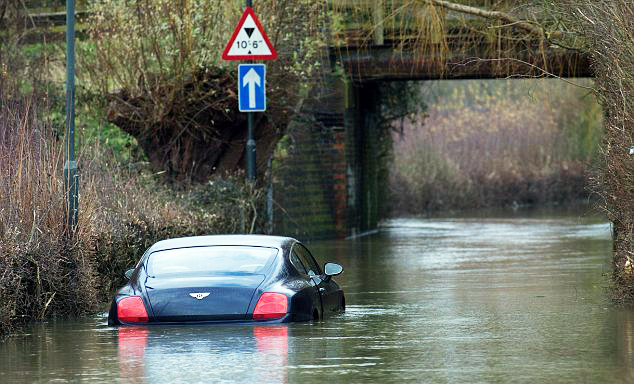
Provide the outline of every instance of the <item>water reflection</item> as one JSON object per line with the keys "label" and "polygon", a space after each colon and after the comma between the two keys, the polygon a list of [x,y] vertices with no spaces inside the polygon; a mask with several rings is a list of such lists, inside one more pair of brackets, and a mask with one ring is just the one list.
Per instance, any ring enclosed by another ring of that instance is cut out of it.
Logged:
{"label": "water reflection", "polygon": [[145,353],[148,343],[149,330],[141,327],[120,327],[118,330],[118,345],[119,373],[122,380],[131,383],[145,383],[145,364],[144,359]]}
{"label": "water reflection", "polygon": [[289,341],[288,336],[289,328],[286,326],[254,326],[253,331],[259,356],[259,365],[262,367],[269,367],[270,370],[264,370],[258,380],[258,382],[271,382],[288,383],[288,359]]}
{"label": "water reflection", "polygon": [[117,332],[119,368],[119,375],[122,381],[132,383],[190,381],[205,381],[212,378],[216,380],[242,381],[274,383],[288,383],[289,328],[285,325],[267,326],[217,326],[201,325],[193,327],[176,326],[172,327],[118,327]]}
{"label": "water reflection", "polygon": [[622,375],[627,378],[629,382],[634,382],[634,315],[633,308],[626,309],[623,309],[617,312],[615,317],[616,333],[615,338],[617,342],[617,354],[622,362],[623,370]]}

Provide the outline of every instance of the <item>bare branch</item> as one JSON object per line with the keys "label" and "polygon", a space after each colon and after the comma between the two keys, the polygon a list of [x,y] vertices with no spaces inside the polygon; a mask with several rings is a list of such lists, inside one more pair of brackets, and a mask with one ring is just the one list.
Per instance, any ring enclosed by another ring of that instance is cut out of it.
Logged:
{"label": "bare branch", "polygon": [[509,58],[485,59],[474,57],[465,60],[459,63],[451,63],[448,65],[457,66],[465,66],[472,65],[476,63],[487,62],[495,62],[510,61],[522,64],[530,67],[535,70],[539,71],[542,74],[538,75],[516,75],[508,76],[507,78],[527,77],[534,78],[555,78],[571,85],[588,90],[594,92],[598,92],[595,88],[582,85],[578,83],[574,82],[550,72],[540,67],[526,61],[514,58]]}
{"label": "bare branch", "polygon": [[541,37],[545,37],[545,32],[541,27],[530,21],[522,20],[516,18],[510,14],[498,11],[490,11],[475,7],[459,4],[444,0],[426,0],[431,4],[443,7],[449,10],[481,17],[489,19],[495,19],[503,21],[505,24],[512,25],[525,30],[531,34],[535,34]]}

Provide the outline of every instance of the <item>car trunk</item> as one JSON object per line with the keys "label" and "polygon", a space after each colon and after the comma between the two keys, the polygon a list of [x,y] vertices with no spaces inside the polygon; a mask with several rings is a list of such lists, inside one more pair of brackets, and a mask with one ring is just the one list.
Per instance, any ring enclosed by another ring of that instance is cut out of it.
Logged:
{"label": "car trunk", "polygon": [[246,320],[248,308],[254,293],[264,279],[264,275],[231,275],[196,277],[148,278],[146,285],[146,290],[155,321],[166,322],[212,321],[223,321]]}

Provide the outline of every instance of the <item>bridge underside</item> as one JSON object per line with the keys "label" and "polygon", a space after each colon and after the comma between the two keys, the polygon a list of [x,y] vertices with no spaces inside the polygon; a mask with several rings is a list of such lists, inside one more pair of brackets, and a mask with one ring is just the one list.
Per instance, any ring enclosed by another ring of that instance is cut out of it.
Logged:
{"label": "bridge underside", "polygon": [[397,51],[390,45],[355,48],[330,48],[330,60],[332,64],[341,66],[349,77],[356,81],[379,80],[422,80],[445,79],[486,79],[520,77],[593,77],[588,57],[578,52],[556,47],[542,48],[538,46],[527,47],[507,53],[497,52],[495,56],[482,56],[482,52],[491,52],[490,46],[475,45],[467,50],[462,49],[442,54],[439,48],[438,54],[423,56],[411,50]]}

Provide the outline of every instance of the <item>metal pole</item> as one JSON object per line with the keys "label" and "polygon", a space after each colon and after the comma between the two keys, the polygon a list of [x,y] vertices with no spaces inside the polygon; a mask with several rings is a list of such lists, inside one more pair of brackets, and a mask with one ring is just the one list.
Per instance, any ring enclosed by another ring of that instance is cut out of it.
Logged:
{"label": "metal pole", "polygon": [[[253,116],[254,112],[248,112],[248,133],[246,149],[247,163],[247,180],[250,182],[256,182],[256,145],[254,137],[254,127]],[[253,4],[252,0],[246,0],[246,7],[253,7]]]}
{"label": "metal pole", "polygon": [[67,11],[66,18],[67,29],[66,34],[66,66],[67,70],[66,89],[66,162],[64,168],[65,191],[68,195],[67,218],[67,223],[70,229],[74,230],[77,224],[78,218],[78,201],[79,175],[76,161],[75,160],[75,86],[75,62],[74,47],[75,29],[74,25],[75,5],[75,0],[66,0],[66,7]]}
{"label": "metal pole", "polygon": [[248,112],[248,137],[246,146],[247,156],[247,177],[248,181],[252,182],[256,182],[256,143],[254,139],[254,112]]}

